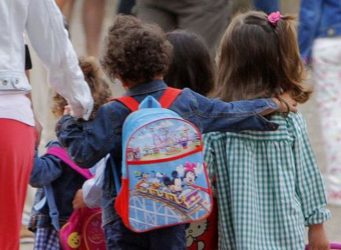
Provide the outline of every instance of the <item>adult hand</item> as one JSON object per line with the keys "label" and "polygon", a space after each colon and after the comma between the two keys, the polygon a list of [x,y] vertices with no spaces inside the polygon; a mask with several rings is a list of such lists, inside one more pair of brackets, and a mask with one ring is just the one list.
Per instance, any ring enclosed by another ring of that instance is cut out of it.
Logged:
{"label": "adult hand", "polygon": [[43,128],[41,124],[36,117],[34,117],[35,123],[35,133],[36,139],[35,144],[35,148],[38,148],[40,143],[41,137],[41,135]]}
{"label": "adult hand", "polygon": [[64,105],[64,110],[63,115],[71,115],[72,112],[71,107],[70,105],[66,105],[65,107]]}
{"label": "adult hand", "polygon": [[84,207],[86,207],[86,205],[83,198],[83,193],[82,189],[79,189],[76,193],[73,200],[72,205],[73,203],[73,208],[76,209]]}

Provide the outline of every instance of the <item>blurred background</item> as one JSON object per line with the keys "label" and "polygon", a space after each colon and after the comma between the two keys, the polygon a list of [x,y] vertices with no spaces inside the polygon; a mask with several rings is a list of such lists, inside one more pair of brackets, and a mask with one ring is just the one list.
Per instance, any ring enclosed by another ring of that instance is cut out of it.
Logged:
{"label": "blurred background", "polygon": [[[73,9],[66,5],[73,0],[61,0],[57,2],[62,5],[65,4],[64,14],[69,20],[69,28],[72,42],[78,55],[83,56],[90,54],[96,56],[100,55],[100,52],[106,31],[111,24],[117,11],[118,2],[114,0],[104,0],[94,1],[98,6],[94,7],[89,6],[85,10],[85,4],[86,0],[74,0],[74,4]],[[31,50],[33,64],[33,68],[31,72],[31,81],[33,86],[33,100],[34,108],[38,117],[44,128],[42,137],[41,146],[43,148],[46,142],[54,137],[54,127],[55,121],[50,111],[51,97],[52,93],[46,80],[46,73],[33,51]],[[319,120],[315,98],[313,97],[309,102],[300,107],[300,111],[302,111],[307,119],[310,136],[317,159],[323,173],[325,170],[325,155],[322,147],[321,138],[321,127]],[[332,213],[332,219],[326,223],[328,236],[331,241],[341,241],[341,206],[330,206],[329,207]],[[99,35],[98,42],[99,48],[89,48],[86,42],[85,17],[84,13],[86,13],[100,24],[103,18],[102,30],[96,30]],[[282,13],[298,14],[300,2],[299,0],[282,0],[280,4]],[[230,0],[229,6],[230,12],[252,8],[251,1],[247,0]],[[32,241],[29,233],[23,227],[21,249],[24,250],[32,249]],[[24,225],[27,221],[34,194],[34,190],[30,189],[28,193],[27,204],[24,215]],[[117,85],[113,83],[112,88],[114,96],[118,96],[122,94],[123,90]],[[102,8],[99,13],[90,13],[97,7]],[[101,1],[105,6],[100,6]],[[123,0],[127,3],[129,0]]]}

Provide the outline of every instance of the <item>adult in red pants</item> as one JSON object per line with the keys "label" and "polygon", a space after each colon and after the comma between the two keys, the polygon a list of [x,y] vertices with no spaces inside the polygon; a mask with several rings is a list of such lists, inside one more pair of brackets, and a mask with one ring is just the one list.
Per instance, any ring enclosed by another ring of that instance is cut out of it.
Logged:
{"label": "adult in red pants", "polygon": [[75,116],[87,119],[91,112],[93,103],[89,88],[78,65],[78,59],[68,38],[68,34],[64,27],[63,18],[54,0],[1,0],[0,9],[0,63],[0,250],[19,250],[19,232],[25,195],[33,159],[35,134],[35,122],[31,102],[26,95],[30,92],[31,87],[25,74],[25,48],[23,35],[25,31],[33,47],[49,71],[50,82],[54,89],[67,99],[73,111]]}
{"label": "adult in red pants", "polygon": [[[18,249],[19,236],[19,232],[21,224],[21,214],[23,209],[28,181],[33,161],[32,161],[34,152],[35,132],[34,128],[28,125],[12,119],[0,119],[0,181],[1,185],[0,198],[0,222],[0,233],[1,231],[0,243],[1,249],[13,249]],[[6,246],[5,248],[1,247]]]}

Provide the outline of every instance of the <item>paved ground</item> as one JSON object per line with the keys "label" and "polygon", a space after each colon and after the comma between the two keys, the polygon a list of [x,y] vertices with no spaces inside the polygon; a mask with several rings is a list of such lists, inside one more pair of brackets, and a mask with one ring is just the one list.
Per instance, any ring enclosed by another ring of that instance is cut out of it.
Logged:
{"label": "paved ground", "polygon": [[[45,93],[49,93],[49,91],[45,85],[44,72],[40,66],[34,55],[34,70],[32,76],[32,81],[34,85],[39,85],[35,87],[34,98],[35,105],[39,118],[45,126],[44,137],[42,143],[42,145],[53,136],[54,118],[50,115],[49,108],[49,96]],[[308,121],[309,132],[310,134],[314,150],[317,156],[318,162],[323,172],[324,160],[324,153],[321,146],[321,138],[320,133],[321,129],[319,123],[318,115],[316,111],[316,104],[313,97],[308,103],[301,107],[301,110],[305,115]],[[82,1],[78,1],[76,8],[78,10],[75,15],[71,27],[72,38],[77,52],[80,56],[84,54],[83,36],[82,27],[80,22],[81,18],[80,5]],[[326,225],[329,238],[334,241],[341,241],[341,207],[330,206],[330,210],[332,211],[333,217]],[[107,1],[106,15],[105,19],[104,30],[105,31],[112,21],[115,10],[114,1]],[[282,1],[284,11],[296,12],[298,4],[298,0],[287,0],[286,2]],[[21,246],[21,250],[32,250],[32,245],[26,244]],[[114,94],[119,95],[122,91],[118,86],[114,86]]]}

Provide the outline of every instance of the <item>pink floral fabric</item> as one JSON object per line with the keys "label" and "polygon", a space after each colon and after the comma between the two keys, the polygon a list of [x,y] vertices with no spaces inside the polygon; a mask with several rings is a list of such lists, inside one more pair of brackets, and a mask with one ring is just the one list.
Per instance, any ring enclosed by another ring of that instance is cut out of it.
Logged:
{"label": "pink floral fabric", "polygon": [[322,38],[315,41],[313,49],[313,69],[315,88],[314,94],[315,93],[317,101],[318,115],[320,118],[322,130],[323,143],[326,159],[326,173],[325,177],[328,201],[329,203],[341,205],[341,38]]}

